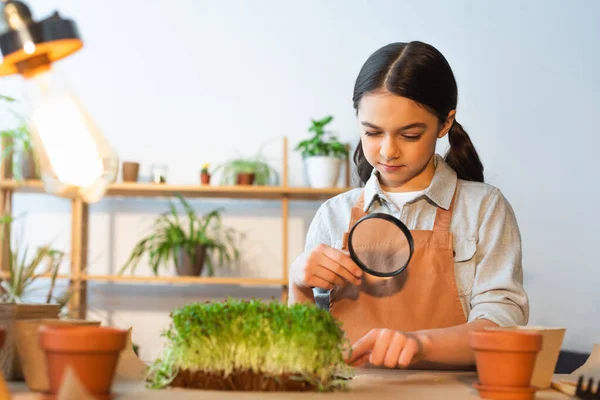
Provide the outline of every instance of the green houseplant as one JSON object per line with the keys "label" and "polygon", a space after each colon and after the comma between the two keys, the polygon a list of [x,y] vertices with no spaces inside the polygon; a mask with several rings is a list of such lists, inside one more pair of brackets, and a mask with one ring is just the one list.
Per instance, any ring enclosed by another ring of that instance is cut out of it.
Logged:
{"label": "green houseplant", "polygon": [[200,275],[205,263],[207,267],[209,276],[214,275],[213,257],[217,257],[220,266],[226,261],[239,260],[239,250],[236,242],[243,236],[230,228],[224,227],[221,220],[221,209],[215,209],[201,216],[197,215],[195,211],[181,195],[177,194],[176,196],[183,207],[187,217],[187,221],[181,220],[174,204],[170,201],[169,211],[161,214],[155,221],[151,232],[137,243],[125,264],[121,269],[120,274],[129,268],[133,272],[144,254],[149,255],[149,262],[154,275],[158,275],[158,270],[161,265],[174,261],[178,275],[196,276]]}
{"label": "green houseplant", "polygon": [[326,126],[332,122],[334,116],[327,116],[319,120],[311,120],[311,125],[307,131],[313,132],[313,136],[298,143],[295,149],[300,151],[305,164],[308,182],[311,187],[334,187],[338,179],[342,161],[348,157],[348,149],[346,145],[342,143],[330,132],[326,130]]}
{"label": "green houseplant", "polygon": [[350,377],[352,369],[344,363],[344,353],[350,349],[339,323],[326,311],[319,309],[313,304],[296,304],[291,306],[275,301],[267,303],[260,300],[240,300],[231,298],[225,301],[190,304],[173,312],[171,325],[164,335],[167,339],[163,353],[148,370],[147,379],[151,388],[180,387],[215,390],[276,391],[331,391],[345,386],[341,376]]}
{"label": "green houseplant", "polygon": [[[40,179],[39,164],[34,154],[32,138],[27,123],[23,117],[8,107],[7,109],[18,122],[15,127],[7,129],[0,130],[0,137],[4,144],[2,150],[1,160],[10,159],[10,164],[9,177],[13,178],[18,182],[24,179]],[[2,95],[0,95],[0,103],[12,104],[18,102],[14,98]]]}
{"label": "green houseplant", "polygon": [[277,184],[279,177],[278,173],[268,164],[264,156],[260,152],[252,157],[238,157],[216,167],[214,173],[221,172],[221,184],[226,185],[232,185],[236,184],[241,185],[262,185]]}
{"label": "green houseplant", "polygon": [[201,184],[206,185],[210,184],[210,180],[211,176],[209,169],[209,165],[210,164],[206,163],[202,165],[202,167],[200,173],[201,180]]}
{"label": "green houseplant", "polygon": [[[62,294],[55,296],[55,285],[60,265],[64,257],[64,253],[49,246],[41,246],[32,251],[30,247],[22,245],[22,240],[15,240],[14,245],[8,246],[7,269],[8,275],[0,279],[0,327],[6,330],[7,341],[0,356],[0,363],[4,377],[10,380],[16,380],[23,379],[23,371],[17,353],[16,339],[21,339],[18,323],[24,320],[58,320],[62,309],[63,313],[72,293],[71,286]],[[38,290],[45,288],[35,285],[41,276],[49,276],[48,289],[43,299],[39,299]],[[15,219],[10,216],[2,216],[0,220],[0,226],[6,224],[12,224]],[[3,234],[0,234],[1,241]]]}
{"label": "green houseplant", "polygon": [[[33,257],[29,257],[30,253],[29,247],[25,245],[21,246],[20,241],[16,240],[14,245],[9,246],[8,269],[8,276],[0,281],[0,302],[5,303],[15,303],[24,304],[28,303],[27,298],[30,288],[40,276],[50,276],[50,280],[48,292],[45,298],[45,304],[50,304],[54,303],[59,305],[61,309],[65,306],[69,298],[69,292],[57,297],[54,297],[55,284],[59,269],[65,254],[63,252],[46,245],[37,248],[34,253]],[[15,218],[8,216],[3,216],[0,220],[0,226],[13,223]]]}

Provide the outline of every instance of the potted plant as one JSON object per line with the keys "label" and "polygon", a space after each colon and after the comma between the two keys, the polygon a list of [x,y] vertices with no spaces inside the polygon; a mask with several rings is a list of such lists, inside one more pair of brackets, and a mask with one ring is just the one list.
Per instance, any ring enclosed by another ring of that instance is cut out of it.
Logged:
{"label": "potted plant", "polygon": [[268,164],[263,156],[260,153],[253,157],[240,157],[229,161],[217,167],[214,172],[221,171],[221,184],[226,185],[254,185],[252,184],[261,185],[277,184],[279,176],[277,172]]}
{"label": "potted plant", "polygon": [[189,304],[171,313],[172,324],[165,334],[167,339],[164,350],[148,371],[147,379],[151,388],[179,387],[212,390],[277,391],[331,391],[345,386],[340,377],[351,377],[352,368],[344,363],[344,355],[350,348],[339,323],[327,312],[318,308],[313,304],[301,303],[290,306],[276,301],[230,299],[226,301]]}
{"label": "potted plant", "polygon": [[[7,129],[0,130],[0,137],[3,143],[1,161],[9,160],[9,167],[7,174],[7,178],[13,178],[18,182],[24,179],[40,179],[40,173],[39,164],[34,152],[32,138],[26,121],[17,113],[9,108],[9,111],[18,122],[15,127]],[[6,96],[0,95],[0,102],[11,103],[16,103],[16,99]]]}
{"label": "potted plant", "polygon": [[304,161],[306,173],[309,185],[316,188],[323,188],[335,186],[338,180],[342,163],[348,156],[348,149],[343,143],[339,142],[337,138],[324,129],[333,120],[333,116],[327,116],[319,120],[311,120],[312,124],[307,131],[315,133],[310,139],[304,140],[297,144],[296,149],[300,151]]}
{"label": "potted plant", "polygon": [[[50,319],[58,319],[61,311],[69,300],[71,293],[69,289],[59,296],[54,296],[56,278],[61,264],[64,257],[64,253],[49,246],[43,246],[36,249],[32,257],[30,249],[26,246],[21,246],[18,240],[14,245],[9,246],[8,268],[8,276],[0,280],[0,327],[7,330],[7,340],[6,349],[0,357],[4,375],[8,379],[22,379],[22,372],[16,352],[15,333],[15,325],[18,320],[45,318]],[[41,275],[50,276],[49,289],[43,300],[35,302],[28,296],[33,294],[33,285]],[[0,219],[0,224],[12,224],[14,218],[10,216],[5,216]]]}
{"label": "potted plant", "polygon": [[176,195],[185,211],[188,221],[180,220],[176,207],[171,201],[169,210],[159,216],[154,223],[152,231],[138,242],[120,272],[121,275],[126,269],[135,270],[143,255],[147,254],[154,275],[158,275],[158,270],[160,266],[173,260],[175,264],[178,275],[187,276],[198,276],[202,274],[204,264],[206,264],[209,276],[214,275],[214,257],[218,257],[219,264],[239,259],[239,251],[235,243],[241,236],[232,229],[223,226],[221,219],[221,209],[215,209],[199,217],[192,207],[181,195]]}
{"label": "potted plant", "polygon": [[208,163],[204,163],[201,169],[201,183],[205,185],[208,185],[210,182],[211,175],[209,172],[209,165]]}

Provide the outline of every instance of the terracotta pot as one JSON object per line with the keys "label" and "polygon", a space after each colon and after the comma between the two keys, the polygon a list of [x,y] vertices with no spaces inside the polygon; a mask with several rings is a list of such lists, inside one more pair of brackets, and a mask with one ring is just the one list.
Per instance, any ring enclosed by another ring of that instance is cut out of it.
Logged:
{"label": "terracotta pot", "polygon": [[24,377],[16,342],[17,337],[16,326],[17,321],[43,318],[52,319],[58,319],[60,311],[60,305],[54,304],[25,304],[3,303],[0,306],[0,326],[6,331],[4,348],[0,355],[0,364],[4,378],[10,381],[22,381]]}
{"label": "terracotta pot", "polygon": [[33,319],[27,320],[15,321],[15,340],[21,367],[27,386],[30,391],[43,392],[49,391],[50,387],[48,380],[48,374],[46,366],[46,356],[40,345],[39,331],[40,326],[53,326],[76,325],[80,326],[85,325],[100,326],[100,321],[73,320],[69,319],[61,320],[57,319]]}
{"label": "terracotta pot", "polygon": [[137,182],[138,178],[140,164],[136,162],[123,162],[122,167],[122,178],[123,182]]}
{"label": "terracotta pot", "polygon": [[529,387],[537,355],[542,347],[542,335],[536,332],[511,330],[497,331],[489,330],[479,330],[469,332],[469,345],[475,352],[476,366],[480,384],[484,386],[497,387]]}
{"label": "terracotta pot", "polygon": [[531,331],[542,334],[542,348],[537,356],[530,384],[539,389],[546,389],[550,387],[556,367],[563,341],[566,332],[566,328],[531,326],[514,326],[510,327],[487,327],[486,330],[508,330]]}
{"label": "terracotta pot", "polygon": [[237,175],[237,184],[242,185],[252,185],[254,182],[255,178],[255,174],[253,173],[241,173]]}
{"label": "terracotta pot", "polygon": [[110,394],[112,384],[120,354],[125,346],[127,338],[127,331],[106,327],[66,326],[46,326],[40,327],[40,344],[46,353],[47,364],[51,393],[57,395],[66,369],[69,365],[83,386],[93,395],[106,396]]}
{"label": "terracotta pot", "polygon": [[206,254],[206,247],[200,245],[196,247],[194,257],[190,257],[183,247],[177,248],[175,261],[177,274],[180,276],[200,276],[202,272],[205,260]]}
{"label": "terracotta pot", "polygon": [[207,173],[201,173],[201,183],[205,185],[208,185],[210,182],[211,175]]}

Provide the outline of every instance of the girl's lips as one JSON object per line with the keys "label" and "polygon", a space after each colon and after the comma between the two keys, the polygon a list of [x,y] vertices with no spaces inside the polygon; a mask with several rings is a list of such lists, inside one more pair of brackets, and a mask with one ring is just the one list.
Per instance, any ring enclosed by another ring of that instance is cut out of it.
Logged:
{"label": "girl's lips", "polygon": [[396,171],[403,166],[401,165],[388,165],[380,163],[380,164],[386,172],[391,172]]}

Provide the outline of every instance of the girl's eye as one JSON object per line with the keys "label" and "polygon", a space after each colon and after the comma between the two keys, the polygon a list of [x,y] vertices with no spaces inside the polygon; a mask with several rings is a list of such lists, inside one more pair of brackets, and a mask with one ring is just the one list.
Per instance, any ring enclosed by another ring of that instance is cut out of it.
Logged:
{"label": "girl's eye", "polygon": [[406,135],[404,136],[405,140],[410,141],[416,141],[420,139],[422,135]]}
{"label": "girl's eye", "polygon": [[382,133],[380,132],[370,132],[366,131],[363,133],[367,136],[376,136]]}

